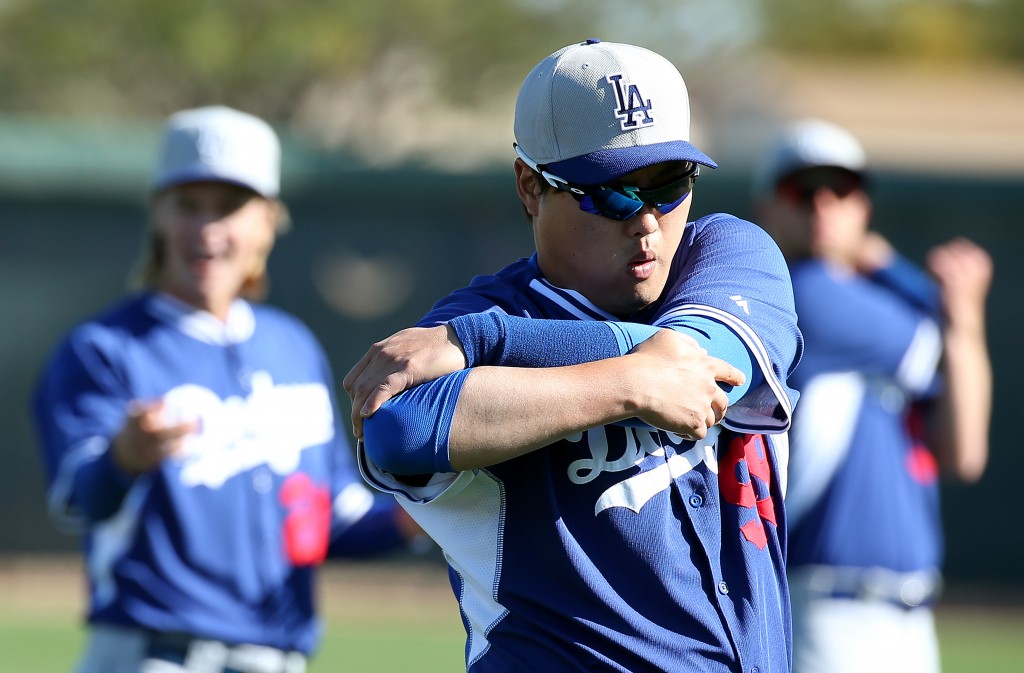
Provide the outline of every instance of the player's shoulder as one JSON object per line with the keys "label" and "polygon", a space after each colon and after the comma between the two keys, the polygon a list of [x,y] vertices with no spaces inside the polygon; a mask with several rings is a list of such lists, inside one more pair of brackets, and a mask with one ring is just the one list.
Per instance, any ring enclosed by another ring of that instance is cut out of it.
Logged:
{"label": "player's shoulder", "polygon": [[146,292],[140,292],[123,296],[92,315],[75,324],[67,333],[66,340],[75,343],[95,341],[125,340],[154,323],[154,317],[144,309],[150,294]]}
{"label": "player's shoulder", "polygon": [[874,285],[860,275],[821,259],[806,259],[791,263],[790,268],[796,305],[801,317],[801,325],[806,337],[810,339],[822,334],[839,335],[838,331],[848,331],[851,325],[844,318],[849,315],[858,315],[860,324],[890,324],[902,314],[907,313],[896,296],[888,290]]}
{"label": "player's shoulder", "polygon": [[835,297],[840,296],[848,299],[857,296],[870,296],[882,293],[875,289],[860,275],[819,258],[808,258],[790,262],[790,270],[795,292],[804,297]]}
{"label": "player's shoulder", "polygon": [[459,315],[490,310],[496,307],[510,313],[516,313],[523,307],[526,300],[526,292],[532,281],[539,277],[539,271],[534,257],[519,259],[493,274],[475,276],[469,285],[454,291],[436,303],[428,314],[419,324],[423,325],[440,323]]}
{"label": "player's shoulder", "polygon": [[260,303],[250,303],[249,305],[254,317],[258,324],[271,325],[278,326],[285,329],[290,329],[302,332],[311,332],[310,328],[304,321],[294,314],[282,308],[270,304]]}
{"label": "player's shoulder", "polygon": [[536,255],[530,258],[522,258],[510,264],[493,274],[474,277],[468,289],[483,294],[503,297],[518,292],[522,292],[533,280],[539,276],[539,272],[536,262]]}
{"label": "player's shoulder", "polygon": [[74,360],[93,360],[98,357],[105,361],[116,361],[129,348],[129,343],[154,324],[154,319],[145,309],[148,292],[126,294],[89,316],[81,319],[63,333],[52,350],[49,359],[50,365],[60,367]]}
{"label": "player's shoulder", "polygon": [[717,212],[700,217],[690,223],[696,237],[712,237],[718,240],[736,240],[743,243],[758,242],[774,246],[774,241],[768,233],[760,226],[753,222],[725,212]]}
{"label": "player's shoulder", "polygon": [[255,332],[260,335],[302,343],[319,349],[320,345],[318,337],[307,323],[296,315],[282,308],[270,304],[258,303],[251,303],[250,305],[253,315]]}

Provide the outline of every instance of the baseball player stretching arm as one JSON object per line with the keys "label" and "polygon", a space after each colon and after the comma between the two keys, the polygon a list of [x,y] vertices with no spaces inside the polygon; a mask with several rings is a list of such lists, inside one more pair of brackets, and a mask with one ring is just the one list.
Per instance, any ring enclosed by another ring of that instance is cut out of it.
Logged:
{"label": "baseball player stretching arm", "polygon": [[667,60],[642,48],[590,40],[559,50],[538,64],[523,83],[516,109],[516,188],[532,224],[537,252],[440,300],[415,329],[396,334],[371,348],[344,380],[353,403],[357,456],[365,480],[396,498],[444,550],[466,631],[466,668],[473,673],[537,670],[647,672],[786,670],[790,665],[789,599],[784,575],[786,431],[796,394],[784,383],[802,352],[789,277],[779,249],[761,229],[724,213],[687,221],[698,167],[716,165],[688,141],[688,100],[680,74]]}

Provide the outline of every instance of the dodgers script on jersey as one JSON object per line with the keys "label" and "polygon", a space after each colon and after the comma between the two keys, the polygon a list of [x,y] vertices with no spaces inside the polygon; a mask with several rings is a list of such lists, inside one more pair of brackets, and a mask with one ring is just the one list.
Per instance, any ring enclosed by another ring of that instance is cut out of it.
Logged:
{"label": "dodgers script on jersey", "polygon": [[[425,486],[413,487],[371,463],[363,449],[356,451],[368,482],[393,494],[445,552],[467,633],[466,664],[473,673],[508,671],[727,671],[737,673],[789,671],[791,655],[789,601],[784,568],[786,540],[783,502],[788,447],[785,434],[796,395],[784,381],[799,359],[800,345],[788,272],[775,244],[755,225],[721,213],[688,224],[663,299],[627,321],[669,327],[680,316],[707,315],[732,329],[754,355],[766,382],[729,409],[725,422],[696,443],[662,430],[625,423],[592,428],[520,457],[481,470],[435,475]],[[460,315],[495,310],[518,316],[568,320],[624,320],[603,313],[580,294],[551,285],[540,274],[535,259],[523,259],[492,276],[479,277],[437,304],[420,325],[437,325]]]}
{"label": "dodgers script on jersey", "polygon": [[[855,568],[879,567],[902,572],[938,569],[942,556],[937,467],[931,453],[915,437],[910,409],[934,396],[942,345],[936,291],[924,274],[904,261],[870,278],[840,272],[821,261],[808,261],[792,268],[794,291],[803,320],[807,347],[803,362],[794,377],[804,396],[792,432],[794,452],[790,498],[792,544],[789,561],[791,567],[822,565]],[[878,474],[886,474],[885,498],[871,497],[879,492]]]}
{"label": "dodgers script on jersey", "polygon": [[[159,293],[133,296],[73,330],[54,355],[41,381],[34,408],[48,468],[52,514],[66,525],[89,524],[84,542],[91,595],[89,621],[306,652],[312,651],[319,633],[313,614],[312,567],[330,553],[356,553],[396,544],[387,499],[376,500],[358,474],[349,448],[338,435],[333,385],[325,357],[310,331],[295,318],[273,308],[235,301],[226,324]],[[134,481],[113,467],[108,446],[124,422],[130,402],[164,400],[167,422],[198,421],[200,429],[186,439],[182,453]],[[203,604],[204,611],[180,609]]]}

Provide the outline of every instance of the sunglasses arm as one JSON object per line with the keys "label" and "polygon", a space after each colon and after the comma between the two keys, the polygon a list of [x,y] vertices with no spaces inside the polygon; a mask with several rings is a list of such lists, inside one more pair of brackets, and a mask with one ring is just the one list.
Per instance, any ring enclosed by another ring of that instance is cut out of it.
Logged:
{"label": "sunglasses arm", "polygon": [[544,170],[535,162],[523,152],[516,142],[513,145],[518,156],[533,170],[542,176],[547,183],[553,187],[560,190],[569,191],[578,194],[584,194],[584,191],[574,186],[566,180],[558,176]]}

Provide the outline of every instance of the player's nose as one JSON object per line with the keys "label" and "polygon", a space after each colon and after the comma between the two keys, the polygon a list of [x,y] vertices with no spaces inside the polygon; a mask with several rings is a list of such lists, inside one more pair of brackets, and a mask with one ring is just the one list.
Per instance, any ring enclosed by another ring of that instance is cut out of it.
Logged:
{"label": "player's nose", "polygon": [[626,221],[627,230],[630,235],[637,236],[644,236],[657,231],[660,226],[658,218],[658,212],[653,206],[647,204],[635,215]]}

